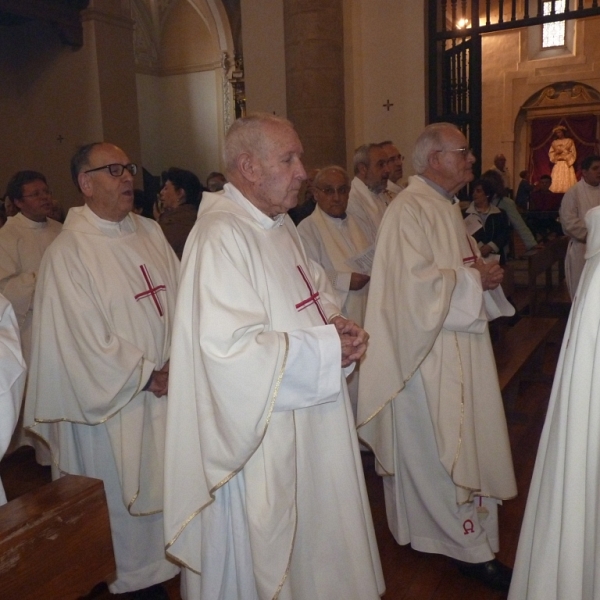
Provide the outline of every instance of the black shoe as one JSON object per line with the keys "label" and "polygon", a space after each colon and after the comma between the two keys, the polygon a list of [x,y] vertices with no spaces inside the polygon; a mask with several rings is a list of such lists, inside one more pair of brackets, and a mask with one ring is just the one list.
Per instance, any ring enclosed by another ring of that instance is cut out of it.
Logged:
{"label": "black shoe", "polygon": [[134,591],[129,593],[130,600],[169,600],[169,596],[167,592],[164,587],[160,584],[156,584],[146,588]]}
{"label": "black shoe", "polygon": [[512,569],[506,566],[496,559],[480,563],[471,563],[455,560],[459,570],[463,575],[477,580],[494,590],[503,591],[508,591],[511,582],[512,574]]}

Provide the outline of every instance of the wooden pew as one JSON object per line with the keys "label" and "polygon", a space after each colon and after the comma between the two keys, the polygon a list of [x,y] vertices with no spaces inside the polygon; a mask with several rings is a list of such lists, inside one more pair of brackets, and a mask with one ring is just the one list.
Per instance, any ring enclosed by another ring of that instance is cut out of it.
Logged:
{"label": "wooden pew", "polygon": [[565,278],[564,267],[564,261],[568,244],[568,240],[567,236],[561,236],[547,243],[540,249],[528,251],[525,255],[528,261],[528,287],[530,316],[536,316],[539,308],[538,301],[538,293],[537,280],[539,275],[545,272],[545,284],[546,296],[553,287],[552,274],[553,264],[558,263],[558,285]]}
{"label": "wooden pew", "polygon": [[96,584],[113,579],[116,569],[114,558],[107,505],[102,481],[82,476],[67,475],[34,491],[25,494],[0,507],[0,597],[4,600],[74,600],[89,593]]}
{"label": "wooden pew", "polygon": [[542,368],[544,345],[550,332],[559,320],[555,318],[542,318],[524,317],[515,325],[508,330],[494,345],[494,351],[500,388],[507,407],[511,408],[518,393],[519,384],[523,375],[528,374],[534,377],[543,377]]}

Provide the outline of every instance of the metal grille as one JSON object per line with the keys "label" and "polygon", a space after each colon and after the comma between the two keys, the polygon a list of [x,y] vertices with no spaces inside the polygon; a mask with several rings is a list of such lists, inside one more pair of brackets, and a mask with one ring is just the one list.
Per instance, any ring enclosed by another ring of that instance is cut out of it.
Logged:
{"label": "metal grille", "polygon": [[[428,0],[428,36],[429,122],[447,121],[457,124],[468,137],[476,156],[481,157],[481,116],[482,108],[481,87],[482,83],[481,64],[481,35],[485,33],[551,23],[600,15],[599,0]],[[561,2],[564,2],[564,12],[560,12]]]}

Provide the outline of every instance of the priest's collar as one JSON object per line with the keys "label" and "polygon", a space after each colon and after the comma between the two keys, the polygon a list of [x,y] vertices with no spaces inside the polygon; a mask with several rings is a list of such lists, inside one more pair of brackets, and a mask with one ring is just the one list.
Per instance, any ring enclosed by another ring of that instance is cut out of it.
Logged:
{"label": "priest's collar", "polygon": [[332,221],[337,224],[341,224],[347,221],[347,213],[343,213],[342,215],[338,216],[333,216],[328,214],[319,207],[319,208],[324,216],[326,218]]}
{"label": "priest's collar", "polygon": [[416,175],[416,177],[420,179],[425,183],[431,187],[441,195],[451,201],[455,203],[455,196],[449,193],[443,188],[436,183],[429,179],[423,175]]}
{"label": "priest's collar", "polygon": [[98,228],[101,232],[110,237],[120,237],[134,233],[136,229],[135,224],[130,214],[127,214],[125,218],[119,222],[109,221],[101,218],[92,211],[86,203],[83,208],[83,214],[88,221]]}
{"label": "priest's collar", "polygon": [[281,226],[283,224],[285,217],[285,213],[280,214],[272,218],[261,211],[255,206],[231,183],[226,183],[223,189],[227,197],[234,201],[237,205],[241,207],[255,220],[265,229],[270,229]]}
{"label": "priest's collar", "polygon": [[17,219],[18,224],[25,227],[33,229],[41,229],[47,227],[48,223],[47,220],[39,222],[38,221],[34,221],[28,218],[20,212],[13,217],[8,217],[12,219]]}

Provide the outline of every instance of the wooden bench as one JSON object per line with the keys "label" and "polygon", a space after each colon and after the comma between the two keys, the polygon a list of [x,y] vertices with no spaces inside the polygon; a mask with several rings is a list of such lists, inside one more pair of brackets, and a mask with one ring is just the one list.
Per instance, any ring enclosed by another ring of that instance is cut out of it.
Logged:
{"label": "wooden bench", "polygon": [[544,318],[524,317],[515,325],[508,330],[494,345],[494,351],[500,388],[507,406],[514,404],[522,376],[528,371],[537,375],[542,375],[542,367],[544,344],[550,332],[559,320],[555,318]]}
{"label": "wooden bench", "polygon": [[7,600],[73,600],[89,593],[96,584],[113,579],[116,569],[114,558],[106,498],[102,481],[82,476],[67,475],[34,491],[25,494],[0,507],[0,598]]}
{"label": "wooden bench", "polygon": [[528,251],[525,255],[528,261],[528,280],[529,312],[530,316],[536,316],[539,308],[538,299],[538,291],[537,280],[539,275],[545,273],[545,282],[546,298],[549,291],[553,289],[552,270],[554,264],[558,262],[558,280],[557,285],[565,279],[564,264],[568,243],[568,236],[561,236],[545,244],[542,248]]}

